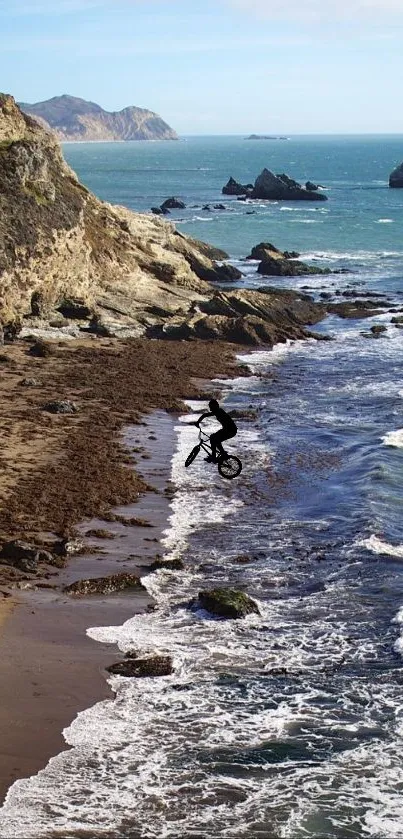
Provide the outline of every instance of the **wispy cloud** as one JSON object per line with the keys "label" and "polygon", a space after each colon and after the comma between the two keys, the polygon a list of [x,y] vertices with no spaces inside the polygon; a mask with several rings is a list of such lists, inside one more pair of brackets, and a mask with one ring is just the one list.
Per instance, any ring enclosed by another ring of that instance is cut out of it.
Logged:
{"label": "wispy cloud", "polygon": [[389,17],[403,21],[403,5],[402,0],[301,0],[259,0],[225,0],[228,6],[271,19],[326,23],[333,22],[367,22],[381,19],[387,25]]}
{"label": "wispy cloud", "polygon": [[98,38],[92,39],[73,37],[36,36],[32,37],[27,35],[14,38],[7,37],[2,40],[0,35],[0,49],[2,53],[48,51],[52,52],[61,50],[74,51],[75,55],[92,57],[99,56],[109,57],[116,56],[132,56],[209,53],[270,47],[299,46],[311,43],[310,38],[302,36],[266,37],[262,36],[238,38],[229,38],[225,43],[220,39],[201,39],[176,40],[171,38],[165,41],[153,38],[148,41],[143,38],[137,42],[133,38],[127,41],[122,40]]}

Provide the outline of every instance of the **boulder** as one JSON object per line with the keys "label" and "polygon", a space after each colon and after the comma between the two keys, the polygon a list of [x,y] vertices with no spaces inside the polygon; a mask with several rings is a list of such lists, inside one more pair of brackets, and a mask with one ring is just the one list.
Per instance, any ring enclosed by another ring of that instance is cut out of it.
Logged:
{"label": "boulder", "polygon": [[21,380],[20,385],[24,387],[39,387],[43,384],[40,380],[33,378],[25,378]]}
{"label": "boulder", "polygon": [[171,656],[154,656],[142,659],[136,658],[128,658],[122,661],[112,665],[106,668],[109,673],[116,675],[133,678],[150,677],[157,677],[171,675],[173,671],[173,664]]}
{"label": "boulder", "polygon": [[29,355],[40,358],[45,358],[49,357],[54,354],[55,350],[54,345],[46,341],[40,339],[34,342],[28,351]]}
{"label": "boulder", "polygon": [[199,591],[197,605],[216,616],[221,617],[237,619],[245,617],[250,614],[260,614],[257,603],[251,598],[243,592],[231,589],[216,589],[208,591]]}
{"label": "boulder", "polygon": [[170,197],[163,202],[160,206],[162,211],[166,210],[175,209],[186,209],[186,204],[182,201],[175,197]]}
{"label": "boulder", "polygon": [[327,274],[331,273],[331,269],[320,268],[316,266],[312,266],[294,259],[290,260],[281,255],[279,258],[277,255],[273,256],[266,255],[266,256],[257,268],[258,273],[267,276],[301,276],[308,275]]}
{"label": "boulder", "polygon": [[317,191],[319,188],[319,186],[311,181],[308,180],[305,185],[305,189],[309,191]]}
{"label": "boulder", "polygon": [[245,259],[264,260],[267,256],[270,257],[276,254],[282,256],[282,252],[272,244],[267,242],[262,242],[252,248],[251,253]]}
{"label": "boulder", "polygon": [[27,573],[36,573],[39,562],[51,562],[53,556],[48,552],[40,549],[36,546],[28,543],[22,540],[13,540],[3,544],[0,553],[0,562],[9,565]]}
{"label": "boulder", "polygon": [[125,573],[118,574],[105,577],[85,579],[79,580],[65,587],[64,592],[78,596],[86,596],[94,594],[107,594],[128,589],[145,589],[141,583],[140,579],[137,575]]}
{"label": "boulder", "polygon": [[283,255],[286,259],[298,259],[300,255],[300,253],[296,251],[285,251],[284,250]]}
{"label": "boulder", "polygon": [[165,215],[169,214],[169,209],[165,208],[163,209],[160,207],[151,207],[151,212],[155,215]]}
{"label": "boulder", "polygon": [[229,180],[222,190],[222,194],[233,196],[240,196],[247,195],[251,191],[247,185],[243,185],[237,181],[231,176]]}
{"label": "boulder", "polygon": [[65,558],[83,553],[85,553],[86,547],[83,540],[79,539],[66,537],[55,543],[53,547],[54,552],[60,556]]}
{"label": "boulder", "polygon": [[150,571],[161,570],[184,570],[185,566],[183,559],[179,558],[170,560],[166,560],[162,559],[156,559],[149,567]]}
{"label": "boulder", "polygon": [[42,410],[55,414],[72,414],[77,412],[77,407],[75,403],[69,400],[56,400],[43,404]]}
{"label": "boulder", "polygon": [[382,324],[378,324],[370,327],[370,330],[372,334],[376,337],[378,337],[383,334],[387,332],[387,326]]}
{"label": "boulder", "polygon": [[311,200],[320,201],[327,200],[327,196],[320,193],[318,194],[304,188],[300,184],[283,173],[278,175],[265,168],[257,178],[252,192],[251,197],[255,199],[272,200]]}
{"label": "boulder", "polygon": [[391,173],[389,177],[389,187],[394,188],[403,188],[403,162],[395,168]]}

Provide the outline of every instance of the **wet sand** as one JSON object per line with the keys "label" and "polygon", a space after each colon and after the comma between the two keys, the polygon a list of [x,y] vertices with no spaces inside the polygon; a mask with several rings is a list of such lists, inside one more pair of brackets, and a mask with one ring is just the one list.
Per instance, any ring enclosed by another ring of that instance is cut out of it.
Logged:
{"label": "wet sand", "polygon": [[[81,533],[102,526],[115,534],[115,538],[110,540],[87,538],[91,545],[98,544],[103,552],[80,555],[58,574],[57,589],[20,591],[16,599],[1,602],[0,621],[0,658],[1,686],[0,721],[0,797],[2,801],[8,789],[16,779],[34,774],[46,765],[51,757],[67,747],[62,733],[80,711],[103,699],[114,697],[106,680],[105,667],[121,657],[115,645],[99,644],[85,634],[89,626],[120,624],[153,604],[147,592],[120,593],[113,595],[72,598],[61,593],[61,587],[83,577],[103,576],[125,570],[143,575],[161,549],[159,541],[167,523],[169,499],[164,493],[170,474],[170,461],[174,439],[174,418],[162,412],[156,412],[148,417],[146,426],[133,427],[126,436],[129,446],[135,443],[150,447],[140,474],[159,491],[146,493],[136,504],[114,510],[127,518],[134,516],[147,520],[153,527],[126,527],[120,523],[106,523],[96,519],[83,522],[79,529]],[[148,435],[157,436],[160,445],[155,448]]]}

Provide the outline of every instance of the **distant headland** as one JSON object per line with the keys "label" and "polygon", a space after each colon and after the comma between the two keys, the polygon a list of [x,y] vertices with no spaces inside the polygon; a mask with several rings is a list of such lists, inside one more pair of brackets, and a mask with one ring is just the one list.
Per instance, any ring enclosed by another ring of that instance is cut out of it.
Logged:
{"label": "distant headland", "polygon": [[146,109],[130,106],[118,112],[109,112],[103,109],[98,104],[65,94],[61,96],[57,96],[45,101],[33,104],[20,102],[19,106],[24,112],[37,120],[43,127],[57,136],[60,141],[80,142],[99,141],[178,140],[178,135],[159,115]]}

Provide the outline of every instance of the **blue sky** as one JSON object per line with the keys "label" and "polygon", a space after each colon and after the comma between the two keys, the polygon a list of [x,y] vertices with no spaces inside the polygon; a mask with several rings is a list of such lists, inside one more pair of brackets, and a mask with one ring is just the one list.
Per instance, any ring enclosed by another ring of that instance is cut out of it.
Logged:
{"label": "blue sky", "polygon": [[403,115],[401,105],[401,83],[403,76],[403,0],[202,0],[23,0],[0,0],[0,69],[1,89],[14,95],[17,100],[36,102],[65,92],[95,101],[110,111],[134,104],[155,110],[182,134],[305,133],[403,133]]}

